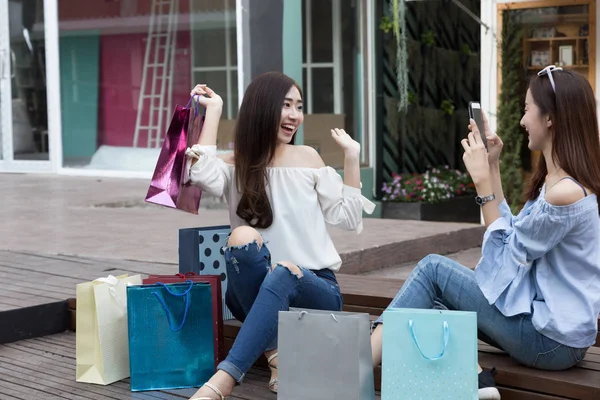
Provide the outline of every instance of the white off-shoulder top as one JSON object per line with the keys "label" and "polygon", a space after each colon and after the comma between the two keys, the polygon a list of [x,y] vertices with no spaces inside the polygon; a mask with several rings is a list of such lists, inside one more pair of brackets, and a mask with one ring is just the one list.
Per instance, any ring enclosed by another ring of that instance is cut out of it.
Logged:
{"label": "white off-shoulder top", "polygon": [[[360,233],[362,229],[362,212],[373,213],[375,205],[363,196],[360,189],[344,185],[341,177],[332,167],[312,168],[286,167],[271,167],[267,169],[268,177],[267,193],[273,212],[273,224],[267,229],[258,229],[269,248],[273,262],[288,261],[305,268],[313,270],[328,269],[338,271],[342,263],[341,259],[327,230],[327,225]],[[225,195],[229,206],[230,225],[232,229],[248,224],[236,214],[237,206],[241,197],[235,183],[234,165],[227,163],[216,156],[216,146],[205,146],[195,145],[186,151],[187,157],[186,178],[205,192],[218,197]],[[199,160],[192,166],[193,159]]]}

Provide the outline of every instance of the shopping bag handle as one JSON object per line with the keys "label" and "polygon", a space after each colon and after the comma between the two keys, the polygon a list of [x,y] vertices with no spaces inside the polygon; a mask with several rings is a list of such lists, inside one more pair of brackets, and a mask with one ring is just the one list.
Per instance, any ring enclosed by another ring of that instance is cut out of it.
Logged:
{"label": "shopping bag handle", "polygon": [[[199,103],[200,102],[196,101],[195,110],[195,117],[197,117],[199,112]],[[192,96],[188,102],[185,108],[190,108],[190,106],[193,100],[194,100],[194,96]]]}
{"label": "shopping bag handle", "polygon": [[119,285],[120,280],[112,275],[105,278],[103,277],[95,279],[94,282],[101,282],[107,284],[109,293],[111,296],[119,306],[125,309],[128,307],[117,295],[115,287]]}
{"label": "shopping bag handle", "polygon": [[169,294],[173,295],[178,297],[185,296],[185,305],[184,314],[180,325],[175,328],[173,327],[172,316],[159,292],[153,290],[152,294],[155,295],[161,304],[166,314],[170,329],[175,332],[181,330],[185,323],[187,316],[189,308],[189,294],[191,290],[194,283],[190,280],[184,281],[190,285],[184,292],[180,293],[173,292],[168,286],[161,282],[158,282],[157,285],[163,286]]}
{"label": "shopping bag handle", "polygon": [[412,338],[417,348],[423,357],[428,360],[433,361],[437,360],[443,357],[448,343],[449,337],[449,329],[447,321],[443,321],[443,328],[444,332],[443,339],[443,347],[441,352],[438,356],[429,357],[424,354],[418,342],[414,329],[414,323],[412,319],[409,319],[409,327]]}

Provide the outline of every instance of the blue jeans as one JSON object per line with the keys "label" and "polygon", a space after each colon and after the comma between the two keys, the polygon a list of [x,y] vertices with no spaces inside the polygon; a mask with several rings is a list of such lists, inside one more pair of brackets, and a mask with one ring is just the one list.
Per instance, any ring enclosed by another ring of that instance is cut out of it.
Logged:
{"label": "blue jeans", "polygon": [[[511,317],[504,316],[494,305],[490,305],[477,284],[473,271],[450,259],[437,255],[429,255],[420,261],[391,303],[390,308],[408,308],[431,309],[440,304],[449,310],[472,311],[477,312],[478,335],[479,339],[506,352],[517,361],[524,365],[544,370],[561,370],[569,368],[577,364],[584,358],[587,348],[573,348],[557,342],[537,332],[531,321],[531,314],[522,314]],[[381,316],[375,323],[383,322]]]}
{"label": "blue jeans", "polygon": [[297,276],[289,269],[282,265],[272,266],[270,252],[265,244],[260,245],[255,241],[243,246],[228,247],[225,253],[228,278],[228,285],[226,295],[226,302],[234,317],[243,323],[232,348],[224,361],[219,364],[218,369],[227,372],[239,383],[243,380],[245,374],[263,352],[277,349],[278,311],[286,311],[291,307],[339,311],[342,307],[342,299],[335,275],[331,270],[313,271],[300,267],[303,276]]}

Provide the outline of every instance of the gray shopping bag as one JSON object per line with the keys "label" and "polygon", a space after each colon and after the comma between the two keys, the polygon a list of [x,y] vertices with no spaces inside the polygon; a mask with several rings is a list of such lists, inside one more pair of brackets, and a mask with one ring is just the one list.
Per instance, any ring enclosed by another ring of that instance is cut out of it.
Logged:
{"label": "gray shopping bag", "polygon": [[278,374],[279,378],[278,397],[287,400],[328,400],[333,399],[356,400],[374,400],[374,382],[370,336],[370,322],[368,314],[290,308],[290,311],[279,311],[278,342]]}

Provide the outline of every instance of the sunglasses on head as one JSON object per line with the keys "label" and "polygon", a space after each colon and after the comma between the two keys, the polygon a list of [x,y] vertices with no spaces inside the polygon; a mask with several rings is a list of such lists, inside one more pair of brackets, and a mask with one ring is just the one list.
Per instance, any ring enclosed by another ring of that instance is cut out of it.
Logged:
{"label": "sunglasses on head", "polygon": [[552,72],[555,71],[561,71],[564,69],[561,67],[556,67],[555,65],[551,65],[544,68],[540,71],[538,72],[537,76],[542,76],[547,75],[549,78],[551,85],[553,89],[554,93],[556,93],[555,83],[553,79]]}

